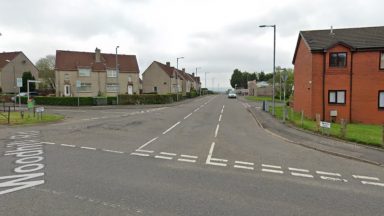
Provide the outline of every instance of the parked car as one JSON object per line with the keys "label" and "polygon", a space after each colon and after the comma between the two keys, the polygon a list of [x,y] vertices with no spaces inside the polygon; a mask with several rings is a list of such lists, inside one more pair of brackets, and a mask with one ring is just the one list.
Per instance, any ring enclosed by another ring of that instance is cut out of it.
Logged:
{"label": "parked car", "polygon": [[228,98],[236,98],[237,96],[235,92],[234,91],[230,91],[228,94]]}

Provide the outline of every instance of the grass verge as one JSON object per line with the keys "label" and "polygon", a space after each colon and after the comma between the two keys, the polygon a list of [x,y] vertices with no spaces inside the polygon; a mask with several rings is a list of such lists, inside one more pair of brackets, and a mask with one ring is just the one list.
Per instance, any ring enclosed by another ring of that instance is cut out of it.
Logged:
{"label": "grass verge", "polygon": [[[24,117],[24,118],[21,117],[20,112],[11,112],[10,115],[10,125],[24,125],[37,124],[51,122],[55,122],[63,119],[65,117],[61,115],[43,113],[42,118],[41,120],[36,114],[34,118],[33,113],[29,114],[27,113],[29,112],[25,112]],[[0,118],[0,125],[7,125],[8,123],[7,117],[3,115],[8,115],[8,113],[1,113]]]}

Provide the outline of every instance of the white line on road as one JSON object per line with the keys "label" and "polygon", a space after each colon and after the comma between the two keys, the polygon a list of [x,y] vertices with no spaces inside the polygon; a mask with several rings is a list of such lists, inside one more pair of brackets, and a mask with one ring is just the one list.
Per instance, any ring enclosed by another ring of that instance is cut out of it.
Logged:
{"label": "white line on road", "polygon": [[359,179],[372,180],[379,181],[380,179],[376,177],[364,176],[356,175],[352,175],[355,179]]}
{"label": "white line on road", "polygon": [[309,174],[305,174],[301,173],[291,172],[291,175],[300,177],[313,178],[314,178],[314,176]]}
{"label": "white line on road", "polygon": [[162,133],[164,135],[170,131],[179,124],[180,124],[180,121],[176,123],[168,129]]}
{"label": "white line on road", "polygon": [[125,152],[119,151],[106,149],[102,149],[102,151],[113,153],[123,154]]}
{"label": "white line on road", "polygon": [[265,167],[277,169],[281,169],[281,166],[278,166],[266,164],[262,164],[262,167]]}
{"label": "white line on road", "polygon": [[240,161],[235,161],[236,164],[240,164],[254,166],[254,163],[250,162]]}
{"label": "white line on road", "polygon": [[178,161],[185,162],[194,163],[197,161],[195,160],[189,159],[179,158]]}
{"label": "white line on road", "polygon": [[83,146],[82,146],[79,148],[91,150],[96,150],[96,148],[89,147]]}
{"label": "white line on road", "polygon": [[320,171],[316,171],[317,174],[323,175],[336,176],[341,177],[341,174],[337,173],[328,172]]}
{"label": "white line on road", "polygon": [[197,159],[199,157],[197,156],[187,155],[183,155],[183,154],[179,156],[187,158]]}
{"label": "white line on road", "polygon": [[150,153],[154,153],[154,151],[152,150],[143,150],[139,149],[135,151],[141,152]]}
{"label": "white line on road", "polygon": [[362,184],[368,185],[372,185],[384,187],[384,183],[373,182],[365,181],[361,181]]}
{"label": "white line on road", "polygon": [[91,120],[98,120],[100,118],[98,117],[95,117],[91,118]]}
{"label": "white line on road", "polygon": [[222,117],[222,113],[221,115],[220,113],[219,122],[221,122]]}
{"label": "white line on road", "polygon": [[211,145],[209,152],[209,153],[208,157],[209,155],[211,158],[215,144],[215,143],[214,141]]}
{"label": "white line on road", "polygon": [[214,135],[215,139],[217,137],[220,125],[218,123],[215,131],[215,137]]}
{"label": "white line on road", "polygon": [[160,152],[160,154],[165,155],[171,156],[175,156],[178,154],[165,152]]}
{"label": "white line on road", "polygon": [[156,137],[152,139],[141,146],[136,150],[136,151],[140,150],[145,147],[159,138],[160,137]]}
{"label": "white line on road", "polygon": [[320,176],[321,179],[326,180],[334,181],[338,181],[349,182],[345,179],[336,178],[332,177],[324,176]]}
{"label": "white line on road", "polygon": [[49,142],[40,142],[43,144],[51,145],[55,145],[57,143]]}
{"label": "white line on road", "polygon": [[281,174],[285,173],[283,171],[279,170],[265,169],[263,167],[262,171],[265,172],[276,173]]}
{"label": "white line on road", "polygon": [[201,108],[197,108],[193,111],[196,112]]}
{"label": "white line on road", "polygon": [[188,115],[184,117],[184,120],[191,116],[193,113],[192,113],[188,114]]}
{"label": "white line on road", "polygon": [[212,142],[209,152],[209,153],[206,160],[206,164],[217,166],[225,166],[223,167],[227,166],[227,164],[221,163],[211,162],[213,152],[215,144],[215,142]]}
{"label": "white line on road", "polygon": [[158,155],[156,155],[155,158],[159,159],[172,160],[173,158],[174,157],[169,157]]}
{"label": "white line on road", "polygon": [[304,172],[309,172],[309,170],[296,168],[290,167],[287,168],[291,171]]}
{"label": "white line on road", "polygon": [[210,162],[205,163],[207,164],[217,166],[221,166],[224,167],[228,165],[223,163]]}
{"label": "white line on road", "polygon": [[61,146],[70,147],[77,147],[75,145],[65,144],[60,144]]}
{"label": "white line on road", "polygon": [[132,152],[134,153],[129,154],[132,155],[138,156],[147,157],[151,155],[147,154]]}
{"label": "white line on road", "polygon": [[242,169],[253,170],[255,169],[252,167],[238,165],[234,165],[234,168]]}
{"label": "white line on road", "polygon": [[224,159],[217,158],[213,158],[211,157],[210,161],[223,162],[228,162],[228,160]]}

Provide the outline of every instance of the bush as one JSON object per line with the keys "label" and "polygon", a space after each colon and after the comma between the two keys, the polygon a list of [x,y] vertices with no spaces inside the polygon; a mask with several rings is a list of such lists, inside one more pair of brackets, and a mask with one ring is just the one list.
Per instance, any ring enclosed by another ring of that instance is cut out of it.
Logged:
{"label": "bush", "polygon": [[124,105],[144,104],[164,104],[171,103],[174,101],[173,98],[174,95],[164,95],[150,94],[147,94],[143,95],[119,95],[119,104]]}
{"label": "bush", "polygon": [[[78,104],[78,98],[76,97],[48,97],[36,96],[38,97],[34,97],[34,98],[36,105],[50,105],[69,106],[77,106]],[[84,106],[84,105],[87,106],[93,105],[93,97],[79,97],[79,105]],[[27,101],[27,97],[21,97],[22,101],[22,103],[26,103]]]}

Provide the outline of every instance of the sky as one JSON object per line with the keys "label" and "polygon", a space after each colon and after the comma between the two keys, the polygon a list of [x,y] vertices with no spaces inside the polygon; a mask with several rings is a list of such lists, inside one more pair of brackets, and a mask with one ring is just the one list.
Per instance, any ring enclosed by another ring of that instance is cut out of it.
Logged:
{"label": "sky", "polygon": [[185,68],[188,73],[196,72],[201,77],[202,85],[212,89],[227,88],[234,69],[251,72],[273,72],[273,28],[259,28],[259,25],[276,25],[276,65],[285,68],[293,68],[292,61],[299,32],[303,30],[313,30],[339,28],[382,26],[384,18],[384,1],[378,0],[269,0],[64,0],[0,0],[1,9],[0,18],[0,52],[23,51],[33,63],[47,55],[55,54],[56,50],[67,50],[93,52],[97,46],[104,53],[115,53],[115,47],[119,46],[118,53],[136,55],[141,73],[154,61],[169,62],[176,67],[176,58],[185,57],[179,61],[179,68]]}

